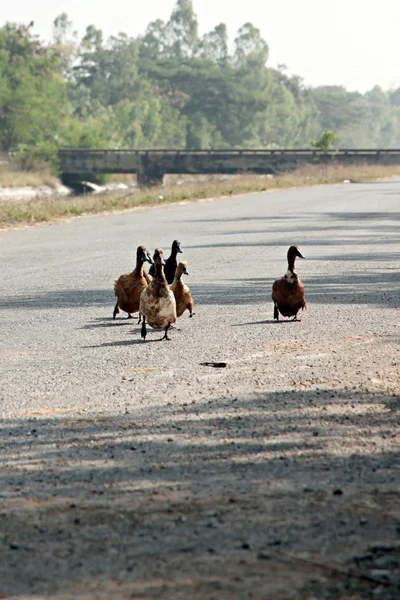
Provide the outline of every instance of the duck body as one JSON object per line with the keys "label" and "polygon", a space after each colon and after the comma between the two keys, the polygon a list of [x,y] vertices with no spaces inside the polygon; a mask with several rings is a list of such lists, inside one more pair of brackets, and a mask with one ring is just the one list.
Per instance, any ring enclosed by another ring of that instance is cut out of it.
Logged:
{"label": "duck body", "polygon": [[[168,284],[172,284],[174,280],[175,273],[177,266],[177,254],[182,252],[181,246],[179,240],[174,240],[171,249],[171,253],[168,259],[166,259],[164,267],[164,274]],[[149,270],[149,275],[154,277],[155,271],[155,264],[152,264]]]}
{"label": "duck body", "polygon": [[284,276],[277,279],[273,284],[271,297],[274,303],[274,319],[279,320],[279,313],[285,317],[293,317],[293,320],[299,320],[297,317],[298,311],[306,309],[306,304],[304,292],[304,286],[295,271],[295,261],[296,257],[305,258],[296,246],[290,246],[287,256],[288,260],[288,270]]}
{"label": "duck body", "polygon": [[155,329],[165,329],[164,339],[169,339],[167,333],[169,328],[176,322],[177,314],[175,297],[168,284],[163,271],[164,266],[163,253],[162,249],[156,249],[154,255],[155,272],[152,280],[146,288],[142,292],[140,298],[139,310],[143,318],[141,335],[144,340],[147,334],[146,323]]}
{"label": "duck body", "polygon": [[186,310],[189,310],[189,317],[193,316],[194,301],[193,301],[189,287],[183,282],[182,277],[183,274],[189,275],[187,268],[187,261],[182,261],[178,263],[175,274],[174,280],[170,287],[175,297],[177,315],[178,319]]}
{"label": "duck body", "polygon": [[117,301],[114,308],[113,319],[118,314],[120,309],[128,313],[128,318],[130,318],[132,313],[137,312],[139,308],[141,293],[148,285],[152,279],[143,269],[143,263],[146,261],[152,263],[152,259],[147,251],[142,245],[137,248],[136,267],[132,272],[121,275],[114,283],[114,291]]}

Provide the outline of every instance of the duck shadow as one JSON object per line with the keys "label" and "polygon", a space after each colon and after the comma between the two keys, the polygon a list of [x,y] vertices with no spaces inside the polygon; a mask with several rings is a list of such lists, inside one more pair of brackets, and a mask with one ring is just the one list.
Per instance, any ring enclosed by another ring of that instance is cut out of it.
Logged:
{"label": "duck shadow", "polygon": [[[120,340],[112,342],[105,342],[101,344],[95,345],[89,345],[81,347],[84,349],[93,349],[111,347],[122,347],[140,344],[142,345],[150,343],[159,342],[164,341],[164,338],[146,339],[144,340],[140,338],[125,340]],[[165,341],[173,341],[169,339]]]}
{"label": "duck shadow", "polygon": [[94,319],[89,323],[79,328],[79,329],[84,330],[88,330],[102,328],[110,328],[122,326],[131,325],[132,326],[136,324],[137,319],[136,317],[130,318],[124,318],[114,319],[111,317],[99,317]]}
{"label": "duck shadow", "polygon": [[234,327],[238,327],[252,325],[259,325],[264,324],[275,325],[279,325],[283,324],[300,322],[302,320],[293,321],[293,319],[289,319],[281,320],[278,321],[273,319],[265,319],[267,320],[263,320],[248,322],[232,324],[231,326]]}

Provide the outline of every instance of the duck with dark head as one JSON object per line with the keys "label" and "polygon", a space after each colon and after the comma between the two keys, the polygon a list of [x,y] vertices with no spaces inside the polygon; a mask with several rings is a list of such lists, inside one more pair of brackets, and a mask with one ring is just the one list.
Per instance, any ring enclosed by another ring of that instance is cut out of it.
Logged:
{"label": "duck with dark head", "polygon": [[117,301],[114,308],[113,319],[115,319],[120,309],[128,313],[128,318],[132,318],[132,313],[137,312],[139,308],[140,297],[142,292],[150,282],[152,278],[144,271],[143,266],[144,262],[153,263],[152,259],[144,246],[138,246],[136,254],[136,267],[132,272],[121,275],[114,283],[114,291]]}
{"label": "duck with dark head", "polygon": [[164,273],[164,267],[165,263],[162,249],[157,248],[154,253],[153,257],[155,269],[154,277],[150,283],[143,291],[140,298],[140,304],[139,309],[143,319],[141,331],[141,337],[145,340],[147,334],[146,323],[155,329],[164,329],[164,335],[162,339],[169,340],[168,331],[175,322],[177,318],[175,297],[169,286]]}
{"label": "duck with dark head", "polygon": [[279,320],[279,313],[285,317],[293,317],[292,321],[300,321],[297,316],[298,312],[306,308],[306,303],[304,293],[304,287],[295,270],[295,263],[296,257],[305,258],[297,246],[290,246],[287,255],[288,265],[288,269],[285,275],[275,280],[272,289],[272,299],[274,303],[274,319]]}
{"label": "duck with dark head", "polygon": [[[173,282],[177,265],[177,254],[182,252],[181,246],[179,240],[174,240],[172,244],[171,250],[171,254],[165,262],[164,273],[168,284],[171,284]],[[152,265],[149,270],[149,274],[154,277],[155,269],[155,265]]]}

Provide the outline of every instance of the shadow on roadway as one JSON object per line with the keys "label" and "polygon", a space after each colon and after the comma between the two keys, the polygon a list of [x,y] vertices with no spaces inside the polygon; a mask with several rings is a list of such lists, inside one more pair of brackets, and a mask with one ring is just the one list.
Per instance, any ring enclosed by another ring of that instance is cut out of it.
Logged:
{"label": "shadow on roadway", "polygon": [[[390,308],[399,306],[399,272],[395,269],[384,272],[368,272],[355,270],[350,274],[326,275],[322,273],[317,277],[308,277],[305,269],[298,273],[305,287],[306,299],[308,303],[337,304],[355,303],[377,305]],[[20,309],[47,310],[91,307],[97,306],[104,315],[86,325],[85,328],[95,328],[134,325],[136,318],[127,320],[123,316],[113,320],[111,316],[113,308],[113,298],[110,290],[62,290],[55,292],[4,297],[0,301],[0,310],[13,310]],[[261,277],[255,278],[226,279],[202,284],[190,283],[191,293],[197,305],[228,305],[269,304],[273,279]],[[362,260],[362,255],[356,257],[347,257],[349,261]]]}
{"label": "shadow on roadway", "polygon": [[[321,388],[317,390],[292,390],[285,393],[260,393],[251,398],[215,398],[193,404],[159,406],[149,419],[139,411],[117,416],[80,414],[76,416],[45,413],[1,422],[0,488],[1,540],[0,582],[2,595],[49,598],[61,593],[64,597],[129,597],[158,598],[248,598],[249,587],[263,592],[263,597],[300,599],[317,596],[318,586],[324,586],[328,599],[374,598],[374,590],[381,586],[385,600],[395,600],[399,598],[400,518],[397,491],[400,453],[394,437],[400,400],[390,395]],[[381,566],[396,561],[390,569]]]}

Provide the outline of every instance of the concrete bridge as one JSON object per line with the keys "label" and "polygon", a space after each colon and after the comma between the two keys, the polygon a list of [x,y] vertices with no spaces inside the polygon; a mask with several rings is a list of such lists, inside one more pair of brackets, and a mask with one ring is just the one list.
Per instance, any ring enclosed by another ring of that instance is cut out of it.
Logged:
{"label": "concrete bridge", "polygon": [[137,173],[138,185],[158,185],[162,183],[164,174],[232,174],[243,173],[272,174],[293,169],[306,164],[341,164],[345,165],[364,164],[400,164],[400,149],[355,149],[339,150],[329,153],[320,150],[306,149],[266,150],[262,149],[242,150],[134,150],[130,149],[112,150],[80,149],[61,149],[59,153],[60,169],[66,181],[79,175],[83,176],[93,173]]}

